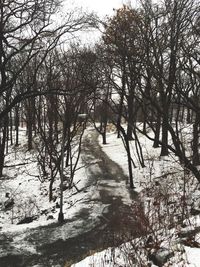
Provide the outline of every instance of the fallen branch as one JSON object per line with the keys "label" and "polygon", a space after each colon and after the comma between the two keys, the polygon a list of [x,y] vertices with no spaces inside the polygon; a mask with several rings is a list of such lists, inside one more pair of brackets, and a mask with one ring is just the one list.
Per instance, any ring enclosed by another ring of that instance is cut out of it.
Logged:
{"label": "fallen branch", "polygon": [[11,165],[4,165],[4,168],[10,168],[14,167],[21,166],[29,164],[28,162],[24,162],[26,163],[22,163]]}

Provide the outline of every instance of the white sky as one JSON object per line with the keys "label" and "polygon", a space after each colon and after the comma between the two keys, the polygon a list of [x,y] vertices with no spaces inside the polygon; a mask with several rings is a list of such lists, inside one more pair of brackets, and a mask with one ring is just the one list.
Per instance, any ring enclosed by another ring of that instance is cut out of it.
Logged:
{"label": "white sky", "polygon": [[80,5],[89,10],[97,12],[99,15],[103,15],[103,16],[108,14],[112,14],[113,8],[118,8],[122,6],[123,5],[123,1],[121,0],[74,0],[74,3],[77,3],[77,5]]}
{"label": "white sky", "polygon": [[[77,8],[81,8],[84,10],[82,11],[95,12],[100,18],[104,18],[106,15],[111,16],[115,13],[113,9],[117,9],[123,6],[123,4],[131,4],[132,7],[136,7],[136,6],[139,1],[140,0],[63,0],[64,8],[64,10]],[[101,35],[100,31],[94,30],[93,31],[85,32],[81,32],[77,34],[78,38],[80,38],[83,43],[91,44],[97,41]]]}
{"label": "white sky", "polygon": [[119,8],[124,4],[130,3],[133,5],[139,0],[64,0],[66,4],[66,6],[69,2],[73,4],[73,6],[82,7],[83,7],[84,10],[93,11],[99,15],[99,16],[103,17],[107,15],[112,15],[113,13],[113,9],[115,9]]}

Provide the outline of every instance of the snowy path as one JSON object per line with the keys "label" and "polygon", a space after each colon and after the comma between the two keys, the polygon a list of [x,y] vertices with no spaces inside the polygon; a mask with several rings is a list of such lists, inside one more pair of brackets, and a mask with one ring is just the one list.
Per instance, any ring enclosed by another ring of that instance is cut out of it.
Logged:
{"label": "snowy path", "polygon": [[131,194],[126,184],[127,178],[120,167],[115,163],[109,159],[101,149],[98,143],[98,136],[95,132],[91,130],[86,135],[83,142],[82,159],[86,167],[88,180],[85,191],[89,198],[83,200],[84,204],[73,219],[65,221],[63,225],[54,224],[34,229],[28,229],[26,232],[14,233],[7,235],[0,233],[0,252],[1,250],[0,266],[5,267],[9,267],[50,266],[70,266],[72,263],[77,262],[88,255],[93,251],[101,250],[109,246],[118,244],[122,242],[121,238],[128,239],[130,232],[132,237],[138,235],[137,227],[137,223],[134,219],[134,215],[131,214],[130,207],[132,201],[136,196],[133,191]]}

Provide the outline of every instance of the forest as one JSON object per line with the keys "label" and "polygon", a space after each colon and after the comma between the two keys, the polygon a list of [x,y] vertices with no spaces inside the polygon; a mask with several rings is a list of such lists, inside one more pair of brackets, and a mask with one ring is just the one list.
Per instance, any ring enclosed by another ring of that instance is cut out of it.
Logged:
{"label": "forest", "polygon": [[[67,9],[63,12],[63,3],[58,0],[1,0],[0,5],[0,267],[56,266],[93,267],[136,266],[200,266],[200,81],[200,4],[198,0],[165,0],[161,1],[141,0],[137,7],[127,4],[113,11],[113,15],[101,19],[94,13],[90,13],[80,9]],[[91,31],[101,33],[97,41],[86,44],[77,36]]]}

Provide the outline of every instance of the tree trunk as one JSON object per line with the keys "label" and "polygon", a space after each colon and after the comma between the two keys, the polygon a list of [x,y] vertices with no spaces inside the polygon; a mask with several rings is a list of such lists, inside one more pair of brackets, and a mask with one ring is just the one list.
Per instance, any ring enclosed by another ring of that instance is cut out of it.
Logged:
{"label": "tree trunk", "polygon": [[102,133],[103,144],[105,145],[106,143],[106,132],[104,130]]}
{"label": "tree trunk", "polygon": [[124,128],[120,126],[120,129],[119,129],[123,136],[125,143],[127,155],[128,165],[129,174],[130,188],[132,189],[136,188],[134,186],[133,180],[132,165],[132,159],[130,149],[129,141],[125,132]]}
{"label": "tree trunk", "polygon": [[3,124],[2,139],[0,141],[1,141],[0,144],[0,178],[3,174],[4,163],[5,157],[5,152],[6,140],[7,134],[8,120],[8,116],[6,116],[6,117]]}
{"label": "tree trunk", "polygon": [[189,108],[187,108],[187,119],[186,119],[188,124],[191,123],[191,112]]}
{"label": "tree trunk", "polygon": [[123,106],[125,91],[126,82],[125,67],[125,59],[123,63],[122,78],[122,87],[120,99],[119,109],[117,123],[118,134],[117,137],[120,138],[120,130],[119,130],[121,126],[121,121],[123,110]]}
{"label": "tree trunk", "polygon": [[32,119],[30,116],[27,121],[27,125],[28,135],[28,148],[29,152],[33,147],[32,146],[32,140],[33,136],[32,135]]}
{"label": "tree trunk", "polygon": [[127,136],[128,140],[133,140],[133,135],[132,137],[133,129],[134,120],[133,107],[133,101],[134,103],[133,99],[134,101],[133,95],[131,92],[128,97],[128,121],[127,132]]}
{"label": "tree trunk", "polygon": [[18,146],[19,144],[19,108],[17,105],[15,108],[15,127],[16,135],[15,146]]}
{"label": "tree trunk", "polygon": [[132,166],[132,160],[130,150],[129,141],[126,135],[125,139],[127,152],[128,166],[129,174],[130,188],[133,189],[134,187],[133,179]]}
{"label": "tree trunk", "polygon": [[13,125],[12,112],[10,112],[10,141],[11,147],[13,144]]}
{"label": "tree trunk", "polygon": [[51,178],[49,186],[49,202],[51,202],[53,198],[53,187],[54,179],[51,174]]}
{"label": "tree trunk", "polygon": [[162,128],[162,139],[161,154],[159,155],[163,156],[167,156],[168,154],[168,109],[166,108],[165,107],[163,115]]}
{"label": "tree trunk", "polygon": [[161,125],[161,118],[160,114],[157,114],[157,118],[156,125],[155,134],[153,147],[156,148],[160,147],[159,146],[160,131]]}
{"label": "tree trunk", "polygon": [[197,114],[195,120],[195,121],[193,125],[193,135],[192,150],[193,154],[192,159],[194,165],[196,166],[200,164],[200,160],[198,148],[199,146],[199,119]]}

